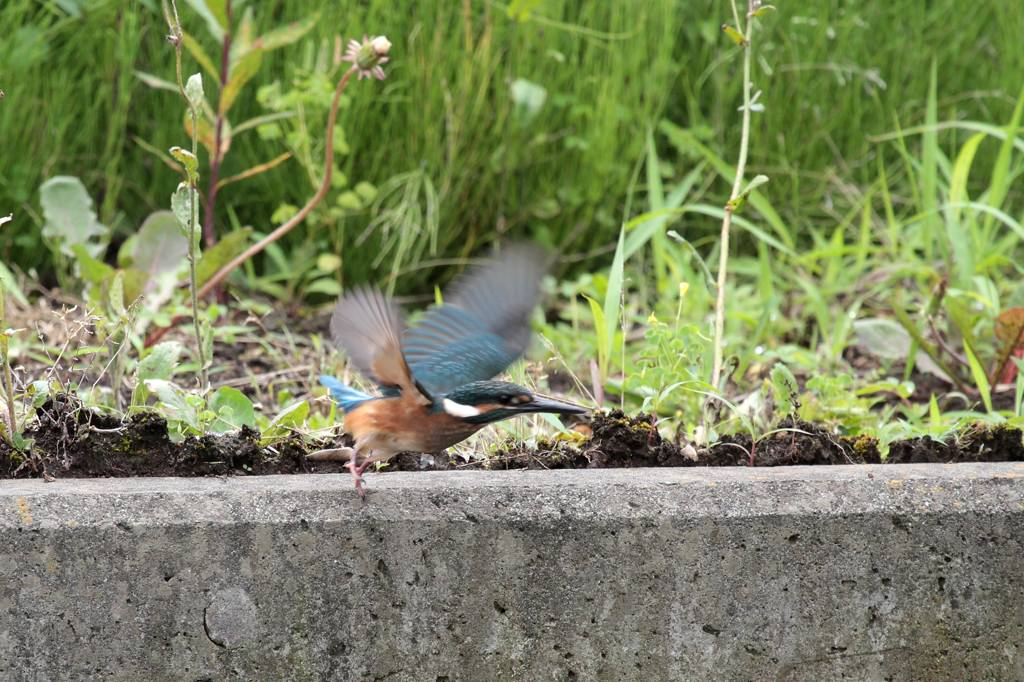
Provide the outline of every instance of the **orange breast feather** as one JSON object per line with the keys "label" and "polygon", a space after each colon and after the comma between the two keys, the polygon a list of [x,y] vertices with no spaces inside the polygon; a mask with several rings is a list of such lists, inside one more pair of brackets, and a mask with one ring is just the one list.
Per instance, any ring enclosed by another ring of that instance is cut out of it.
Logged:
{"label": "orange breast feather", "polygon": [[356,440],[356,446],[363,456],[376,460],[387,459],[400,452],[439,452],[475,433],[482,425],[468,424],[443,412],[431,412],[429,407],[403,397],[374,400],[364,403],[345,416],[344,428]]}

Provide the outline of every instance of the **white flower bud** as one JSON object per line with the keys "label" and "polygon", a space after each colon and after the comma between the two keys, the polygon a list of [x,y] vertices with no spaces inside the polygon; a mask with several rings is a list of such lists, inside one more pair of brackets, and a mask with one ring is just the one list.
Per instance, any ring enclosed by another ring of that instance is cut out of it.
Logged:
{"label": "white flower bud", "polygon": [[372,39],[371,44],[374,50],[378,56],[385,56],[389,54],[392,44],[385,36],[378,36]]}

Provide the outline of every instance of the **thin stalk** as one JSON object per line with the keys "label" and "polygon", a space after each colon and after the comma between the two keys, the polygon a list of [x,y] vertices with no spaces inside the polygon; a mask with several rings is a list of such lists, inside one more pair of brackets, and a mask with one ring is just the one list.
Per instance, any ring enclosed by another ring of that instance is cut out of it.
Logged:
{"label": "thin stalk", "polygon": [[15,422],[13,377],[9,359],[9,339],[6,330],[6,293],[4,284],[0,281],[0,361],[3,371],[3,390],[7,413],[7,428],[0,429],[0,433],[11,447],[15,448],[16,420]]}
{"label": "thin stalk", "polygon": [[[189,218],[188,257],[190,268],[190,293],[194,334],[196,339],[198,360],[200,367],[201,390],[206,391],[209,386],[208,372],[199,314],[197,290],[197,260],[196,247],[198,223],[198,212],[195,204],[198,193],[196,183],[192,178],[187,176],[189,188]],[[169,0],[173,11],[173,24],[170,15],[166,16],[172,32],[170,38],[175,49],[176,65],[176,76],[179,93],[188,105],[191,122],[191,152],[194,158],[198,158],[197,130],[198,113],[185,91],[182,73],[182,52],[183,34],[175,0]]]}
{"label": "thin stalk", "polygon": [[725,291],[727,274],[730,231],[734,202],[740,195],[748,154],[751,112],[750,106],[751,94],[751,68],[753,17],[748,15],[746,26],[741,28],[735,0],[731,4],[737,27],[745,37],[743,48],[743,96],[742,127],[739,154],[734,181],[729,201],[725,208],[721,229],[720,250],[715,316],[715,327],[712,376],[711,383],[715,391],[722,389],[720,385],[723,362],[723,342],[726,307]]}

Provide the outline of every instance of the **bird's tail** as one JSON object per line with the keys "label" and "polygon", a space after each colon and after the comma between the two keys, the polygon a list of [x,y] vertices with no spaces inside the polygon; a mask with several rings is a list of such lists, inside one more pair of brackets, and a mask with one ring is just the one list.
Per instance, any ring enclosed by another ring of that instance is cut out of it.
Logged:
{"label": "bird's tail", "polygon": [[365,401],[372,399],[371,396],[355,389],[341,382],[337,379],[328,375],[321,375],[319,378],[322,385],[328,389],[330,394],[334,400],[338,402],[344,412],[348,412],[357,407]]}

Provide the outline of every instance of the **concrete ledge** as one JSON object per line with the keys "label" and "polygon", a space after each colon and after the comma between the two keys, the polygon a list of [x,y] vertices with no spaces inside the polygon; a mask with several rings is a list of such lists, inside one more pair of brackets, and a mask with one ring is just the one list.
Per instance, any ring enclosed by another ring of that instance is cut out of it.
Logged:
{"label": "concrete ledge", "polygon": [[346,476],[0,482],[0,679],[7,680],[601,680],[775,679],[784,680],[1024,680],[1024,464],[889,466],[432,473],[368,474],[368,504],[359,503]]}

